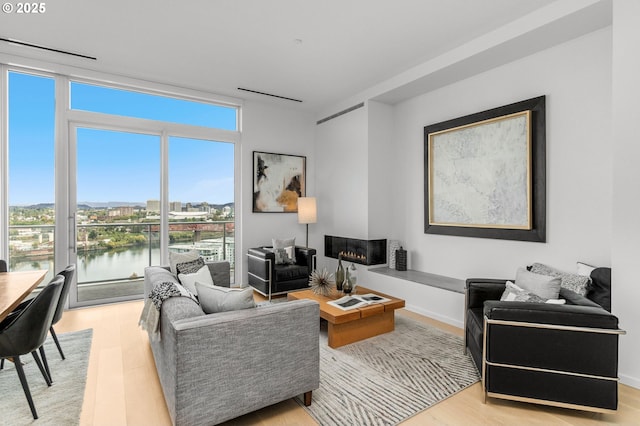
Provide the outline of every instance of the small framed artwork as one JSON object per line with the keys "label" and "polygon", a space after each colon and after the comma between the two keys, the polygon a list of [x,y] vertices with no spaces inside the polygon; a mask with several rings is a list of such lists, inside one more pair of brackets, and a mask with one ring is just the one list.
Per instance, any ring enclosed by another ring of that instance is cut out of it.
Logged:
{"label": "small framed artwork", "polygon": [[430,233],[543,242],[545,238],[545,156],[544,97],[540,97],[425,127],[425,233]]}
{"label": "small framed artwork", "polygon": [[253,212],[268,213],[294,213],[298,211],[297,202],[299,197],[304,197],[306,193],[306,157],[301,156],[253,151]]}

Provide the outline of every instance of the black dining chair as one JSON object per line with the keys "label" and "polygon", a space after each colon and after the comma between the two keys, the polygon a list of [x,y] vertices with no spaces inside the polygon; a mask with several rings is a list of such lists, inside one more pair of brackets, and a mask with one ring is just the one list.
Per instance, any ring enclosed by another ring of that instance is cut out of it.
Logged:
{"label": "black dining chair", "polygon": [[50,328],[50,332],[53,338],[59,352],[63,361],[65,357],[59,342],[57,336],[53,327],[61,318],[64,312],[66,301],[71,285],[76,268],[75,264],[70,264],[62,271],[58,274],[64,276],[64,282],[60,298],[56,308],[51,327]]}
{"label": "black dining chair", "polygon": [[51,386],[51,382],[36,351],[43,345],[49,331],[62,290],[64,282],[64,276],[58,275],[21,311],[9,321],[3,321],[0,325],[4,328],[0,329],[0,358],[12,358],[22,386],[34,419],[38,417],[25,375],[20,356],[31,353],[48,385]]}
{"label": "black dining chair", "polygon": [[7,264],[5,260],[0,259],[0,272],[6,272],[8,271],[7,266]]}

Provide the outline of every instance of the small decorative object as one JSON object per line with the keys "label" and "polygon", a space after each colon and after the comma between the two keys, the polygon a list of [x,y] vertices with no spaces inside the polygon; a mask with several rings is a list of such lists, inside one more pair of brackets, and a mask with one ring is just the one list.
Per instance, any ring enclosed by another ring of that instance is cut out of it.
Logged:
{"label": "small decorative object", "polygon": [[342,287],[342,291],[346,294],[350,294],[353,290],[353,286],[350,277],[349,269],[347,269],[346,272],[346,276],[343,283]]}
{"label": "small decorative object", "polygon": [[312,291],[316,294],[324,296],[328,296],[334,283],[333,278],[333,274],[330,274],[324,267],[321,272],[314,270],[310,276],[309,284],[312,288]]}
{"label": "small decorative object", "polygon": [[400,249],[400,245],[399,241],[395,240],[390,240],[389,243],[389,256],[388,267],[392,269],[396,268],[396,250]]}
{"label": "small decorative object", "polygon": [[396,270],[401,271],[406,271],[407,269],[407,251],[402,248],[404,247],[400,246],[400,249],[396,250]]}
{"label": "small decorative object", "polygon": [[343,256],[339,255],[338,260],[338,266],[335,274],[336,282],[336,289],[339,291],[343,290],[342,289],[343,284],[344,280],[344,269],[341,261]]}
{"label": "small decorative object", "polygon": [[355,264],[352,263],[348,270],[349,274],[348,275],[351,286],[352,291],[356,291],[355,290],[357,283],[357,270]]}

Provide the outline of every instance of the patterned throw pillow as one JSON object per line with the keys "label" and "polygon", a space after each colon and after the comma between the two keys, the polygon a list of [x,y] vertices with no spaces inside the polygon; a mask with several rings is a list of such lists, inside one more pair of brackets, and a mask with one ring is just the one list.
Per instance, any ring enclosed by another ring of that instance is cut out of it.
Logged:
{"label": "patterned throw pillow", "polygon": [[513,283],[507,280],[505,290],[501,297],[500,301],[515,301],[526,302],[545,303],[547,300],[525,290],[517,286]]}
{"label": "patterned throw pillow", "polygon": [[546,265],[538,263],[534,263],[531,267],[530,271],[534,273],[561,278],[561,287],[573,291],[579,295],[586,296],[589,290],[590,280],[589,276],[583,276],[576,274],[567,273]]}
{"label": "patterned throw pillow", "polygon": [[295,264],[295,260],[291,258],[286,248],[275,248],[274,247],[273,252],[275,255],[275,261],[276,265],[284,265]]}
{"label": "patterned throw pillow", "polygon": [[192,274],[198,272],[205,264],[204,260],[200,257],[196,259],[186,262],[176,264],[177,274]]}

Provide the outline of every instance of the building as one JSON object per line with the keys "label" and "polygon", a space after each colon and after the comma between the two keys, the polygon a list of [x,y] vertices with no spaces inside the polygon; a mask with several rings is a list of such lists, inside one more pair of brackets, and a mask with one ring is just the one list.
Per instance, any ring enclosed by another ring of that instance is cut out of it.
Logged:
{"label": "building", "polygon": [[146,207],[147,212],[160,212],[160,200],[147,200]]}

